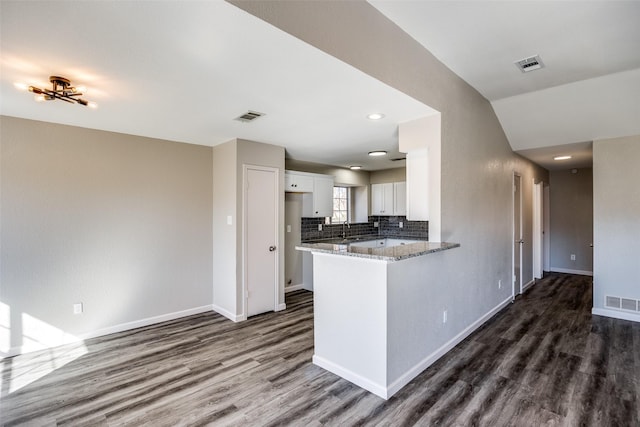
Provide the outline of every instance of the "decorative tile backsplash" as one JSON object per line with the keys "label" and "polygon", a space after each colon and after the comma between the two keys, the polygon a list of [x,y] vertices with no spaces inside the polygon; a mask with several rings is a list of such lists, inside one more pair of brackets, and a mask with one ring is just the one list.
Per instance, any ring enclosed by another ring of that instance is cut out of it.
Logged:
{"label": "decorative tile backsplash", "polygon": [[[377,235],[383,237],[413,237],[423,239],[428,239],[428,221],[408,221],[405,216],[370,216],[368,223],[355,223],[348,226],[341,224],[325,224],[325,218],[301,218],[301,241],[306,242],[319,240],[341,238],[345,232],[346,237],[366,235]],[[319,224],[322,224],[322,231],[317,230]],[[398,227],[401,221],[403,224],[403,228]],[[378,227],[374,227],[374,222],[378,222]]]}

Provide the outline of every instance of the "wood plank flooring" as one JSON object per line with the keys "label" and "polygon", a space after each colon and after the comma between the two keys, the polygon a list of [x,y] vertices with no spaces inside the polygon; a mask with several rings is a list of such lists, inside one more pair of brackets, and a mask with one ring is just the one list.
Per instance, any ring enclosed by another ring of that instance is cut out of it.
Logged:
{"label": "wood plank flooring", "polygon": [[258,316],[237,325],[212,312],[86,341],[83,345],[74,345],[2,360],[0,416],[2,425],[54,426],[59,425],[90,426],[150,425],[157,426],[286,426],[439,426],[638,426],[640,417],[640,324],[591,315],[591,277],[550,274],[390,399],[385,401],[310,363],[313,349],[313,293],[298,291],[287,295],[287,311]]}

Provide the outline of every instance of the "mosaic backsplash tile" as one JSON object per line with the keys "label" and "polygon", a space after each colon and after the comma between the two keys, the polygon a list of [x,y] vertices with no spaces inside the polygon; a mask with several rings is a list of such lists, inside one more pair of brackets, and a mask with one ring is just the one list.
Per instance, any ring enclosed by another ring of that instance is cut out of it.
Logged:
{"label": "mosaic backsplash tile", "polygon": [[[325,218],[301,218],[301,241],[306,242],[329,239],[334,239],[343,237],[343,232],[346,237],[365,235],[377,235],[381,237],[413,237],[423,239],[428,239],[428,221],[408,221],[405,216],[370,216],[368,223],[356,223],[348,225],[338,224],[325,224]],[[322,224],[322,231],[318,230],[318,224]],[[403,228],[398,227],[401,221],[403,224]],[[378,227],[374,227],[374,222],[378,222]]]}

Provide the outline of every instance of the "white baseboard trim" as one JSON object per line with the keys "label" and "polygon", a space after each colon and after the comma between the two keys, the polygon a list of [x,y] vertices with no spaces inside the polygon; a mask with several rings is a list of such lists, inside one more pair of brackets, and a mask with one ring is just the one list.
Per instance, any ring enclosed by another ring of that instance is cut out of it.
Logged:
{"label": "white baseboard trim", "polygon": [[299,285],[294,285],[286,287],[285,288],[285,293],[286,293],[298,290],[304,289],[304,285],[302,284],[297,284]]}
{"label": "white baseboard trim", "polygon": [[627,320],[636,322],[640,322],[640,315],[614,310],[605,309],[601,308],[592,308],[592,314],[601,316],[614,318],[623,320]]}
{"label": "white baseboard trim", "polygon": [[286,309],[286,304],[284,303],[279,303],[277,307],[275,311],[277,311],[275,312],[281,311]]}
{"label": "white baseboard trim", "polygon": [[387,395],[391,397],[427,368],[452,349],[497,313],[509,304],[512,300],[511,295],[507,298],[451,339],[446,343],[421,361],[392,383],[387,389]]}
{"label": "white baseboard trim", "polygon": [[242,315],[237,315],[215,304],[212,305],[212,310],[234,322],[238,322],[241,321],[246,320],[246,316]]}
{"label": "white baseboard trim", "polygon": [[570,274],[582,275],[589,276],[593,276],[593,271],[577,270],[560,268],[552,267],[550,269],[551,272],[565,273]]}
{"label": "white baseboard trim", "polygon": [[319,356],[314,354],[311,361],[316,365],[341,377],[366,390],[386,400],[391,397],[388,393],[387,388],[382,385],[378,384],[336,364]]}
{"label": "white baseboard trim", "polygon": [[524,293],[526,289],[527,289],[534,284],[535,284],[535,279],[533,279],[528,282],[522,287],[522,292]]}
{"label": "white baseboard trim", "polygon": [[422,372],[462,341],[468,336],[511,302],[511,296],[510,296],[481,317],[435,351],[416,364],[388,386],[381,385],[371,381],[345,368],[317,355],[313,356],[312,360],[314,364],[323,368],[359,386],[384,399],[388,399],[396,393]]}
{"label": "white baseboard trim", "polygon": [[57,344],[49,346],[43,344],[42,347],[25,349],[24,346],[12,347],[5,353],[0,353],[0,358],[11,357],[27,353],[34,352],[82,341],[93,338],[126,331],[159,323],[206,312],[212,312],[213,308],[212,304],[203,306],[147,318],[115,325],[84,333],[74,336],[66,333],[64,341]]}

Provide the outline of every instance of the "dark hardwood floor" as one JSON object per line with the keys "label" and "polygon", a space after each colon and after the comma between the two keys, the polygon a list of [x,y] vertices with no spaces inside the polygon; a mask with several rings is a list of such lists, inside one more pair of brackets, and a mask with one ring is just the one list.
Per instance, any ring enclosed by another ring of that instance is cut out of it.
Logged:
{"label": "dark hardwood floor", "polygon": [[312,364],[313,342],[312,294],[301,290],[287,295],[287,311],[258,316],[237,325],[212,312],[86,341],[83,345],[74,345],[2,360],[1,425],[51,426],[55,425],[252,426],[294,425],[299,426],[414,426],[488,426],[638,426],[640,417],[640,324],[591,315],[591,278],[552,273],[433,365],[387,402]]}

